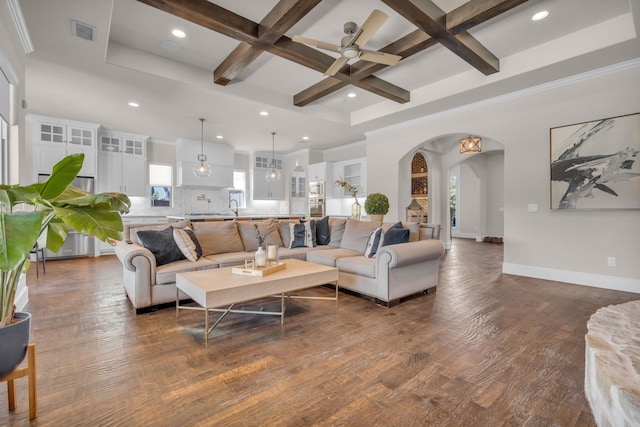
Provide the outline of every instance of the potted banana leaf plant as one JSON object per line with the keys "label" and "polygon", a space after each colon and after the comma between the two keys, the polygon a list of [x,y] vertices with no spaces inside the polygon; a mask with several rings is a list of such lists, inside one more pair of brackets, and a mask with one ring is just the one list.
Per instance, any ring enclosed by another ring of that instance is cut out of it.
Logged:
{"label": "potted banana leaf plant", "polygon": [[30,313],[16,313],[14,301],[21,274],[28,270],[30,252],[41,233],[46,233],[46,247],[56,253],[63,244],[70,228],[96,237],[103,241],[121,239],[122,229],[121,214],[129,212],[130,200],[124,193],[112,193],[90,194],[71,185],[82,167],[84,154],[80,153],[67,156],[55,165],[48,180],[27,185],[0,185],[0,377],[12,372],[24,359],[29,341]]}

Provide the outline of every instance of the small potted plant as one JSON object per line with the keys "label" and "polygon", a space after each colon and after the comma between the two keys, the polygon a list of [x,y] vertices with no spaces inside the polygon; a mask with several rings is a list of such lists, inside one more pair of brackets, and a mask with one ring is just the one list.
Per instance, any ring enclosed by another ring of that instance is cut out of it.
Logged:
{"label": "small potted plant", "polygon": [[373,193],[368,195],[365,201],[364,207],[366,212],[369,216],[371,221],[380,222],[380,224],[383,220],[383,216],[387,214],[390,206],[389,201],[386,195],[379,193]]}
{"label": "small potted plant", "polygon": [[55,165],[49,178],[45,181],[27,185],[0,185],[0,377],[12,372],[23,360],[29,343],[30,321],[30,313],[15,313],[14,301],[21,274],[28,270],[30,253],[39,236],[46,233],[46,247],[55,252],[61,248],[70,229],[85,233],[105,241],[112,239],[121,239],[122,225],[121,214],[129,211],[130,201],[124,193],[112,193],[90,194],[71,185],[81,168],[84,160],[84,154],[78,153],[66,157]]}

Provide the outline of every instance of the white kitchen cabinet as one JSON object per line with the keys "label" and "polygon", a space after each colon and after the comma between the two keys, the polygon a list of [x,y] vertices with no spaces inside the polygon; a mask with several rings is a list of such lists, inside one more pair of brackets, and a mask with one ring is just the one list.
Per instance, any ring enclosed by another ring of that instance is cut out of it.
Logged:
{"label": "white kitchen cabinet", "polygon": [[280,171],[281,175],[279,180],[274,182],[270,182],[266,180],[266,174],[271,168],[271,163],[272,157],[271,153],[254,153],[253,160],[253,200],[282,200],[285,198],[284,189],[284,179],[286,179],[283,175],[283,158],[277,155],[273,157],[275,160],[275,168]]}
{"label": "white kitchen cabinet", "polygon": [[198,157],[201,153],[201,142],[192,140],[180,139],[176,143],[176,151],[177,167],[176,174],[177,178],[176,182],[176,186],[201,187],[226,188],[233,187],[233,148],[227,144],[204,142],[204,153],[207,157],[207,162],[211,165],[212,173],[209,177],[196,177],[193,172],[193,168],[197,163]]}
{"label": "white kitchen cabinet", "polygon": [[148,137],[140,135],[119,132],[105,131],[100,134],[99,141],[97,187],[99,192],[123,192],[129,196],[140,197],[147,197],[146,141]]}
{"label": "white kitchen cabinet", "polygon": [[323,162],[319,163],[313,164],[307,166],[309,182],[324,181],[329,189],[332,185],[333,169],[333,163],[327,162]]}
{"label": "white kitchen cabinet", "polygon": [[298,172],[294,171],[291,176],[290,185],[290,214],[295,215],[307,215],[307,205],[306,201],[307,193],[307,180],[304,172]]}
{"label": "white kitchen cabinet", "polygon": [[[365,183],[366,179],[366,159],[363,158],[346,161],[336,162],[333,165],[333,183],[338,180],[343,180],[347,182],[358,190],[357,197],[366,197],[366,191]],[[339,198],[352,197],[350,193],[341,187],[339,186],[332,185],[334,197]]]}
{"label": "white kitchen cabinet", "polygon": [[85,157],[79,176],[95,177],[97,173],[97,158],[96,143],[99,124],[87,123],[28,114],[27,119],[32,123],[31,132],[33,159],[33,176],[35,181],[39,173],[49,174],[56,163],[68,155],[76,153],[83,153]]}

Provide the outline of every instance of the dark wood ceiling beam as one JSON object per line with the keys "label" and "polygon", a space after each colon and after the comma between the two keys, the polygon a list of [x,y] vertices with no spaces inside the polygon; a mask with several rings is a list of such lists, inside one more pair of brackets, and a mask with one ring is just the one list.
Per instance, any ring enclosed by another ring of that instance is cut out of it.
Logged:
{"label": "dark wood ceiling beam", "polygon": [[137,1],[173,15],[237,40],[246,42],[250,44],[258,38],[258,24],[206,0],[137,0]]}
{"label": "dark wood ceiling beam", "polygon": [[499,71],[499,60],[494,55],[472,36],[465,31],[461,31],[457,34],[452,34],[447,28],[447,14],[430,0],[381,0],[395,10],[406,19],[428,34],[465,61],[486,75],[490,75]]}
{"label": "dark wood ceiling beam", "polygon": [[[268,52],[317,71],[323,73],[330,67],[335,58],[305,45],[294,42],[283,34],[317,4],[321,0],[282,0],[265,16],[260,25],[205,0],[137,0],[144,3],[209,29],[236,39],[242,41],[214,72],[214,82],[221,84],[227,84],[234,78],[264,51]],[[405,99],[408,95],[408,91],[380,79],[376,78],[362,84],[363,88],[384,97],[391,99]],[[341,87],[359,81],[351,78],[350,67],[347,66],[334,76],[339,81],[344,81]]]}
{"label": "dark wood ceiling beam", "polygon": [[[485,22],[524,3],[529,0],[484,0],[468,2],[446,15],[447,28],[451,34],[456,34]],[[405,59],[439,42],[419,29],[378,50],[384,52],[399,55]],[[306,89],[294,96],[294,102],[296,106],[298,100],[305,100],[307,104],[330,94],[344,87],[342,81],[325,79],[322,83],[322,90],[314,94],[314,89],[318,89],[317,84]],[[356,78],[363,78],[385,68],[385,65],[371,63],[364,61],[359,61],[351,65],[351,77]],[[334,87],[330,86],[333,81]]]}
{"label": "dark wood ceiling beam", "polygon": [[231,53],[214,71],[214,83],[225,85],[229,83],[235,78],[265,50],[260,46],[267,46],[272,44],[316,6],[322,0],[280,0],[261,21],[258,26],[258,33],[256,43],[250,45],[242,41]]}
{"label": "dark wood ceiling beam", "polygon": [[394,101],[400,103],[405,103],[410,101],[410,92],[404,89],[377,77],[372,75],[364,77],[349,77],[341,74],[336,77],[328,77],[299,93],[294,96],[294,105],[300,107],[307,105],[349,85],[354,85],[370,92]]}

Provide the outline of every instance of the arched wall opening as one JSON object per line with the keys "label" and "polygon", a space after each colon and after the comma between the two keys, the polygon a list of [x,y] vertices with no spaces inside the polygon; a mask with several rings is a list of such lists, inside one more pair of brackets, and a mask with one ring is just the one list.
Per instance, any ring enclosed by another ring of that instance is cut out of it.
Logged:
{"label": "arched wall opening", "polygon": [[[452,237],[478,238],[486,236],[504,237],[504,145],[484,135],[477,135],[483,138],[482,153],[460,154],[459,147],[459,140],[470,133],[453,133],[436,137],[420,143],[402,157],[398,164],[398,194],[396,210],[404,219],[407,206],[411,203],[411,187],[412,181],[411,166],[414,155],[419,152],[426,158],[428,172],[428,191],[429,199],[427,217],[429,223],[441,224],[442,228],[442,239],[446,247],[450,247]],[[451,180],[453,176],[457,182],[455,197],[456,213],[456,226],[452,227],[453,212],[451,208],[452,203]]]}

